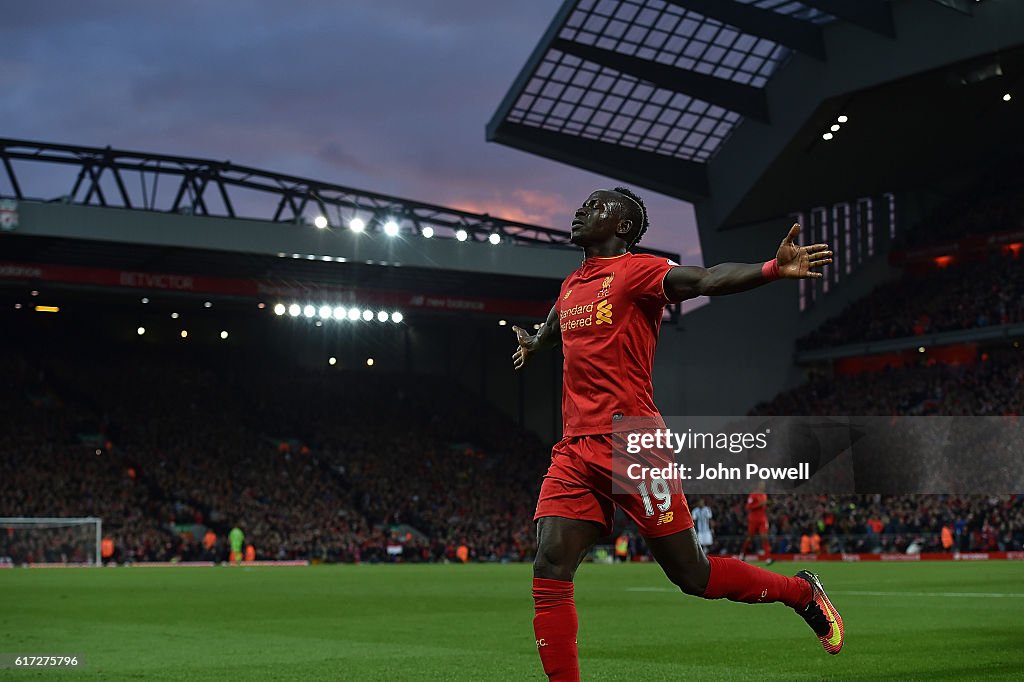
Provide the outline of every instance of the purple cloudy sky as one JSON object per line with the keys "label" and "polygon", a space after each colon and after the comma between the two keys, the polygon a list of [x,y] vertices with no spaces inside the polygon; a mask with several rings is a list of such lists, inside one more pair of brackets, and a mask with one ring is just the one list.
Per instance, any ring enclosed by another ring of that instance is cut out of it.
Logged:
{"label": "purple cloudy sky", "polygon": [[[612,180],[485,141],[483,129],[559,6],[555,0],[486,1],[482,0],[302,0],[290,3],[266,0],[178,0],[174,2],[50,0],[6,3],[0,27],[0,136],[206,157],[567,229],[573,211],[594,188],[611,186]],[[644,243],[682,253],[685,262],[701,262],[691,206],[643,189],[653,226]]]}

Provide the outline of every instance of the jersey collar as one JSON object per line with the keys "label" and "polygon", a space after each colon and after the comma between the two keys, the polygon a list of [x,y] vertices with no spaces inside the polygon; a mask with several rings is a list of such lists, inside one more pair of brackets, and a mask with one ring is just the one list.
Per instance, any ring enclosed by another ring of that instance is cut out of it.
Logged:
{"label": "jersey collar", "polygon": [[631,254],[628,251],[626,252],[615,256],[601,257],[596,257],[584,258],[580,267],[585,267],[592,262],[596,265],[601,265],[614,260],[620,259]]}

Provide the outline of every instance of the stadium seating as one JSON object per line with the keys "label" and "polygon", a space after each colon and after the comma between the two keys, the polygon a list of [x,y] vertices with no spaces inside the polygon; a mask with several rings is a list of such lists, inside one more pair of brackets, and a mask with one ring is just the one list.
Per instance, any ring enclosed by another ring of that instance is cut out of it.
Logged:
{"label": "stadium seating", "polygon": [[[817,533],[821,536],[821,553],[904,553],[914,545],[919,552],[942,552],[941,533],[944,524],[954,533],[954,551],[1018,551],[1024,542],[1024,503],[1019,496],[965,496],[961,497],[930,495],[879,496],[849,495],[815,497],[795,496],[771,496],[772,550],[779,553],[799,553],[801,535]],[[715,516],[715,541],[711,553],[736,553],[740,551],[746,530],[746,514],[743,496],[717,496],[707,500]]]}
{"label": "stadium seating", "polygon": [[798,348],[802,350],[861,342],[996,325],[1024,322],[1024,261],[1020,255],[995,253],[986,260],[952,265],[922,273],[906,273],[899,279],[882,285],[810,334],[798,341]]}
{"label": "stadium seating", "polygon": [[1024,347],[1011,347],[985,355],[986,359],[969,366],[928,365],[886,369],[880,372],[841,377],[819,376],[794,389],[780,393],[774,399],[755,408],[753,413],[768,415],[918,415],[985,416],[1024,414]]}
{"label": "stadium seating", "polygon": [[1024,229],[1024,176],[1018,169],[1002,170],[976,187],[952,197],[904,235],[895,253],[935,246],[934,256],[946,253],[959,255],[927,262],[930,267],[907,268],[899,279],[885,283],[797,342],[798,349],[805,350],[862,342],[989,326],[1024,322],[1024,270],[1019,237],[1013,243],[1013,248],[981,248],[978,253],[966,254],[956,247],[957,240],[973,237],[983,240],[978,246],[984,247],[984,236],[1011,233]]}
{"label": "stadium seating", "polygon": [[[226,534],[233,525],[241,527],[261,558],[337,561],[454,560],[458,546],[466,544],[472,559],[521,558],[531,552],[530,511],[547,449],[492,408],[443,385],[377,374],[371,382],[360,376],[294,370],[232,373],[164,357],[148,357],[124,349],[108,350],[103,357],[47,354],[45,362],[25,349],[4,354],[2,406],[16,427],[0,435],[0,516],[100,516],[116,544],[118,561],[226,559]],[[0,554],[19,560],[76,560],[53,535],[51,547],[8,547],[0,537]],[[220,539],[211,551],[200,544],[207,527]],[[393,414],[404,414],[401,424],[393,423]]]}
{"label": "stadium seating", "polygon": [[[125,348],[39,351],[23,347],[3,353],[0,404],[11,426],[0,435],[0,516],[100,516],[116,548],[115,561],[227,560],[227,530],[238,525],[261,559],[304,559],[329,562],[456,561],[462,545],[469,561],[519,560],[533,555],[532,511],[549,447],[474,396],[439,379],[333,372],[292,368],[234,369],[193,358],[159,356]],[[958,549],[1020,549],[1024,540],[1024,502],[1017,498],[852,497],[778,498],[772,514],[776,550],[794,549],[807,528],[819,529],[825,549],[852,551],[901,551],[913,543],[933,548],[944,523],[957,528]],[[836,384],[824,378],[758,407],[758,414],[999,414],[1024,408],[1024,356],[994,358],[973,368],[913,368]],[[0,535],[0,555],[16,562],[81,560],[64,535],[52,534],[30,546]],[[715,513],[716,551],[737,551],[745,522],[741,498],[722,496],[707,500]],[[201,542],[208,527],[219,539],[209,550]]]}

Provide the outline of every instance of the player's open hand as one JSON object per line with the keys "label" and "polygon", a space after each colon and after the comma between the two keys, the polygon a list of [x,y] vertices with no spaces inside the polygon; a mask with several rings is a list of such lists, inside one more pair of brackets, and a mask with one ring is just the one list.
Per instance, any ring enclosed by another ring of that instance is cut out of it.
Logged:
{"label": "player's open hand", "polygon": [[789,232],[782,242],[777,253],[776,260],[781,277],[794,279],[817,278],[823,278],[823,273],[818,270],[833,262],[832,258],[833,254],[827,243],[822,243],[805,246],[794,244],[794,239],[800,234],[801,226],[797,223],[792,226]]}
{"label": "player's open hand", "polygon": [[535,343],[536,337],[530,335],[520,327],[513,325],[512,329],[515,333],[517,338],[518,346],[517,350],[513,354],[514,369],[518,370],[523,367],[527,360],[535,350]]}

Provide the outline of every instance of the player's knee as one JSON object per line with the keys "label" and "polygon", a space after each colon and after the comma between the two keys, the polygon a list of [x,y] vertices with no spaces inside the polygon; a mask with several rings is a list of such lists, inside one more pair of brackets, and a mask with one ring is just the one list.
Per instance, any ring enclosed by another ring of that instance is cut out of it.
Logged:
{"label": "player's knee", "polygon": [[689,595],[700,596],[704,594],[706,586],[706,580],[703,584],[697,579],[688,573],[675,576],[670,576],[670,580],[683,592]]}
{"label": "player's knee", "polygon": [[576,564],[563,558],[563,553],[553,549],[540,547],[534,561],[534,577],[538,578],[569,581],[573,579]]}
{"label": "player's knee", "polygon": [[706,590],[710,572],[710,568],[706,559],[702,562],[696,562],[690,566],[676,568],[667,574],[671,582],[681,589],[685,594],[696,596],[703,596]]}

